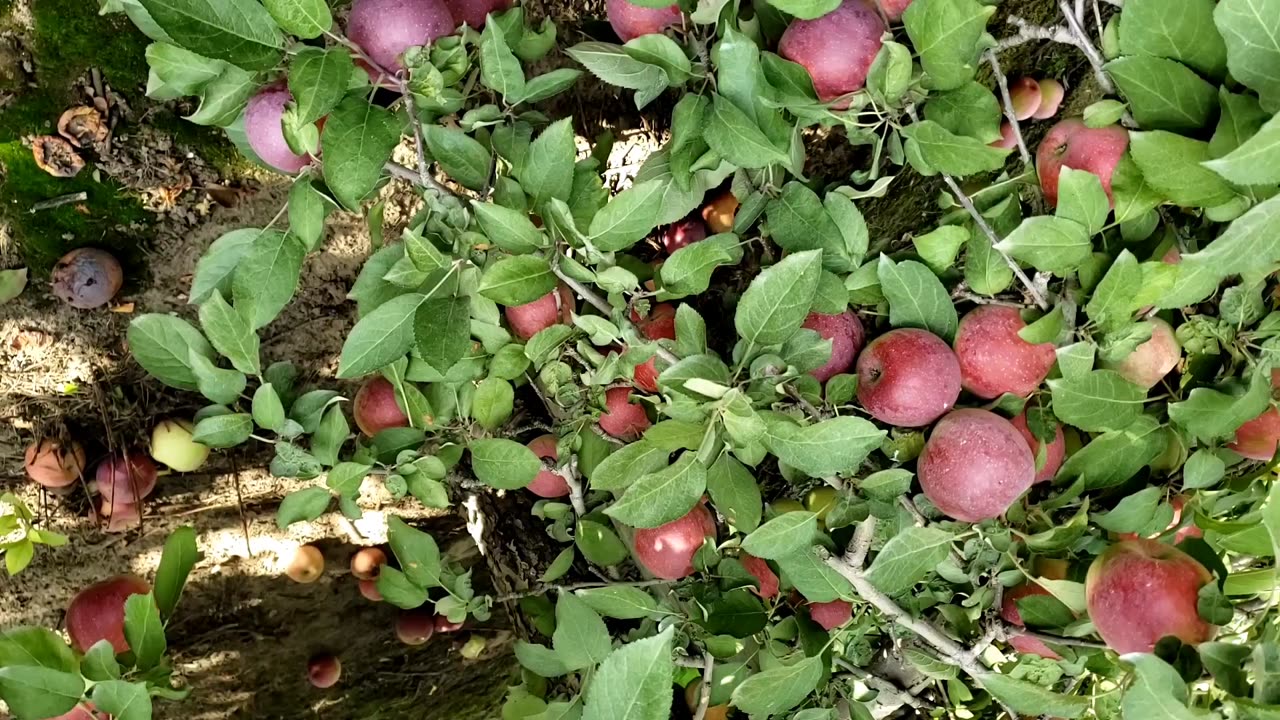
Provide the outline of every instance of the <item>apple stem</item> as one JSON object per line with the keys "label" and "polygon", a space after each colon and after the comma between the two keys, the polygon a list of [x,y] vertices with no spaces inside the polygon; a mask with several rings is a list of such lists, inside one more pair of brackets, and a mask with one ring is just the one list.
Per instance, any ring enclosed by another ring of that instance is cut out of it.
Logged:
{"label": "apple stem", "polygon": [[714,662],[714,658],[708,653],[704,653],[702,661],[703,671],[698,705],[693,716],[693,720],[704,720],[705,716],[710,704],[711,688],[713,676]]}
{"label": "apple stem", "polygon": [[429,176],[424,150],[423,135],[421,121],[417,114],[413,99],[413,94],[404,81],[403,72],[397,74],[396,79],[404,89],[403,96],[413,132],[417,161],[419,181],[421,185],[426,186]]}
{"label": "apple stem", "polygon": [[1013,105],[1006,78],[1002,69],[996,52],[989,48],[986,53],[986,58],[991,67],[999,89],[1006,118],[1011,126],[1023,164],[1029,166],[1032,161],[1018,120]]}
{"label": "apple stem", "polygon": [[[567,275],[559,266],[559,262],[555,261],[550,264],[554,274],[580,297],[593,306],[610,317],[618,317],[623,322],[632,325],[629,320],[606,300],[582,283]],[[658,344],[656,354],[668,363],[673,364],[679,362],[679,358],[662,346]]]}

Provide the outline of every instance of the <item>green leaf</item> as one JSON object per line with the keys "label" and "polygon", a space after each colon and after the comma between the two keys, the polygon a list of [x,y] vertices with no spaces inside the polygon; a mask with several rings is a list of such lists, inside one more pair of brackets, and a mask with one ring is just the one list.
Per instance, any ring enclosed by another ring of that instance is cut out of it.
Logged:
{"label": "green leaf", "polygon": [[329,509],[332,499],[331,494],[324,487],[311,487],[292,492],[284,497],[277,512],[277,525],[281,530],[297,522],[315,520]]}
{"label": "green leaf", "polygon": [[1270,375],[1265,372],[1254,372],[1248,390],[1234,396],[1208,387],[1194,388],[1183,401],[1168,403],[1169,419],[1203,442],[1210,443],[1233,438],[1240,426],[1259,415],[1269,407],[1271,399]]}
{"label": "green leaf", "polygon": [[983,5],[973,0],[955,0],[935,2],[917,2],[908,7],[903,17],[907,32],[920,58],[921,64],[927,77],[926,86],[938,90],[952,90],[973,79],[978,63],[978,43],[995,8]]}
{"label": "green leaf", "polygon": [[612,453],[599,464],[590,475],[591,489],[618,492],[623,491],[641,477],[657,471],[668,466],[669,451],[664,450],[645,440],[641,440],[627,445]]}
{"label": "green leaf", "polygon": [[901,131],[902,136],[906,138],[909,156],[913,145],[929,168],[916,168],[925,174],[935,174],[931,170],[959,177],[998,170],[1004,166],[1005,160],[1011,150],[993,147],[975,138],[954,134],[935,121],[924,120],[907,125]]}
{"label": "green leaf", "polygon": [[425,296],[417,294],[406,294],[390,300],[359,320],[344,343],[338,373],[339,378],[359,377],[375,371],[404,356],[415,342],[414,326],[417,310],[425,301]]}
{"label": "green leaf", "polygon": [[603,252],[626,250],[649,234],[657,225],[659,206],[657,200],[665,190],[665,183],[656,179],[634,185],[616,196],[592,218],[589,231],[593,244]]}
{"label": "green leaf", "polygon": [[670,714],[673,665],[671,658],[674,628],[668,627],[657,635],[626,644],[611,652],[598,669],[586,690],[583,720],[667,720]]}
{"label": "green leaf", "polygon": [[384,566],[380,571],[377,581],[377,589],[386,602],[403,609],[412,609],[420,607],[428,601],[428,595],[427,590],[411,582],[404,573],[397,569]]}
{"label": "green leaf", "polygon": [[[1229,181],[1241,185],[1272,185],[1280,182],[1280,171],[1276,171],[1280,164],[1280,122],[1274,117],[1269,120],[1251,137],[1245,140],[1235,149],[1224,157],[1214,160],[1204,161],[1204,165]],[[1214,140],[1218,140],[1219,136],[1215,133]]]}
{"label": "green leaf", "polygon": [[225,60],[248,70],[267,70],[276,64],[281,57],[284,40],[274,20],[263,6],[253,0],[139,0],[155,22],[177,45],[200,55]]}
{"label": "green leaf", "polygon": [[[834,272],[848,272],[856,267],[844,245],[844,238],[835,220],[827,211],[818,195],[800,182],[792,181],[785,185],[781,194],[766,206],[770,236],[784,251],[795,252],[811,250],[822,250],[824,267]],[[828,197],[843,197],[834,194]]]}
{"label": "green leaf", "polygon": [[124,605],[124,633],[138,669],[145,671],[154,668],[162,659],[167,648],[163,624],[154,596],[150,593],[143,595],[133,595],[128,597]]}
{"label": "green leaf", "polygon": [[627,547],[612,529],[603,524],[583,519],[578,522],[574,539],[577,547],[589,562],[606,567],[619,564],[630,555]]}
{"label": "green leaf", "polygon": [[720,95],[712,95],[712,107],[707,122],[704,135],[709,146],[724,159],[742,168],[762,168],[774,164],[788,165],[791,161],[787,154],[776,146],[755,122],[732,102]]}
{"label": "green leaf", "polygon": [[[955,265],[956,258],[960,250],[970,240],[970,233],[966,228],[950,225],[944,225],[928,233],[914,237],[912,241],[917,253],[934,274],[944,273]],[[877,277],[879,267],[877,262]]]}
{"label": "green leaf", "polygon": [[1122,699],[1123,714],[1124,720],[1146,720],[1150,718],[1159,718],[1170,720],[1191,720],[1202,717],[1200,713],[1193,712],[1186,707],[1188,692],[1186,684],[1175,669],[1153,654],[1133,654],[1128,660],[1135,670],[1135,678]]}
{"label": "green leaf", "polygon": [[[175,96],[198,94],[203,87],[218,77],[226,66],[224,61],[205,57],[166,42],[154,42],[147,46],[145,54],[148,65],[155,77],[159,78],[165,87],[173,90]],[[154,97],[149,82],[148,95]]]}
{"label": "green leaf", "polygon": [[813,548],[808,548],[800,552],[779,558],[777,563],[784,579],[791,584],[810,602],[826,602],[853,597],[853,590],[850,583],[820,558]]}
{"label": "green leaf", "polygon": [[199,390],[198,382],[190,360],[190,354],[195,353],[212,361],[216,356],[214,349],[197,329],[185,321],[173,316],[158,314],[145,314],[132,319],[127,332],[127,345],[135,360],[151,375],[165,384],[183,390]]}
{"label": "green leaf", "polygon": [[1221,0],[1214,11],[1214,21],[1226,44],[1228,68],[1232,77],[1257,92],[1263,101],[1263,106],[1272,111],[1280,107],[1280,24],[1277,13],[1279,6],[1276,0]]}
{"label": "green leaf", "polygon": [[949,342],[953,339],[958,325],[958,316],[946,289],[936,275],[924,265],[914,261],[906,260],[896,263],[886,255],[881,255],[878,266],[878,274],[882,290],[888,300],[890,312],[890,324],[894,327],[906,327],[926,329]]}
{"label": "green leaf", "polygon": [[1088,316],[1104,331],[1116,330],[1129,322],[1136,308],[1132,300],[1142,285],[1142,274],[1137,259],[1127,250],[1123,250],[1096,288],[1085,309]]}
{"label": "green leaf", "polygon": [[193,434],[194,441],[214,449],[234,447],[248,440],[253,430],[253,424],[251,415],[243,413],[212,416],[204,418],[196,424]]}
{"label": "green leaf", "polygon": [[875,557],[866,574],[868,580],[879,589],[889,595],[895,595],[906,592],[918,582],[926,578],[936,566],[947,558],[954,537],[950,534],[936,528],[920,527],[907,527],[892,537]]}
{"label": "green leaf", "polygon": [[800,19],[809,20],[821,17],[833,11],[841,5],[840,0],[769,0],[769,3],[782,12]]}
{"label": "green leaf", "polygon": [[403,573],[414,584],[423,588],[441,587],[441,562],[439,548],[431,535],[411,527],[401,519],[393,516],[389,521],[388,540]]}
{"label": "green leaf", "polygon": [[302,241],[289,234],[262,233],[255,240],[253,245],[236,268],[232,285],[233,302],[255,331],[272,321],[293,297],[306,253],[306,248]]}
{"label": "green leaf", "polygon": [[924,107],[924,119],[937,123],[955,135],[971,137],[985,143],[993,142],[1001,138],[1000,127],[1002,116],[1000,103],[991,89],[978,82],[970,81],[953,90],[932,94]]}
{"label": "green leaf", "polygon": [[17,269],[0,271],[0,304],[6,303],[20,295],[27,284],[28,275],[26,267]]}
{"label": "green leaf", "polygon": [[527,82],[523,102],[534,103],[551,98],[571,88],[582,74],[580,70],[569,68],[560,68],[534,77]]}
{"label": "green leaf", "polygon": [[975,292],[986,295],[995,295],[1007,289],[1013,281],[1013,272],[1006,261],[996,250],[988,238],[983,233],[972,233],[966,245],[965,270],[965,281]]}
{"label": "green leaf", "polygon": [[200,392],[211,401],[220,404],[234,403],[246,388],[247,380],[242,372],[217,367],[208,359],[192,349],[189,353],[188,359],[197,378],[197,382]]}
{"label": "green leaf", "polygon": [[472,207],[480,227],[492,243],[504,250],[517,254],[527,254],[545,246],[546,239],[542,232],[532,223],[527,212],[512,209],[492,203],[473,201]]}
{"label": "green leaf", "polygon": [[634,58],[622,47],[614,44],[599,42],[585,42],[566,49],[566,53],[598,78],[611,85],[639,91],[637,95],[637,105],[642,107],[641,94],[651,94],[654,88],[666,88],[669,82],[667,74],[661,67]]}
{"label": "green leaf", "polygon": [[[293,60],[288,77],[289,89],[297,105],[298,121],[301,125],[315,122],[329,113],[340,103],[344,96],[354,69],[354,64],[347,49],[336,48],[325,51],[314,48],[303,48]],[[328,16],[328,9],[321,0],[274,0],[278,2],[317,2]]]}
{"label": "green leaf", "polygon": [[225,296],[230,295],[232,291],[232,282],[236,268],[242,259],[247,255],[259,236],[263,234],[281,234],[277,231],[251,228],[230,231],[222,235],[211,244],[197,263],[188,302],[192,304],[201,304],[210,297],[216,288]]}
{"label": "green leaf", "polygon": [[680,45],[669,37],[660,33],[650,33],[629,40],[622,49],[631,57],[644,63],[661,68],[664,72],[670,85],[674,87],[681,85],[692,77],[692,64]]}
{"label": "green leaf", "polygon": [[1063,422],[1089,432],[1112,430],[1122,430],[1134,422],[1141,413],[1146,391],[1125,380],[1116,372],[1109,370],[1093,370],[1079,377],[1048,380],[1052,395],[1054,412]]}
{"label": "green leaf", "polygon": [[[1164,488],[1149,487],[1122,498],[1110,512],[1092,514],[1092,519],[1095,524],[1107,531],[1118,533],[1128,532],[1144,535],[1159,531],[1169,524],[1168,519],[1159,524],[1153,520],[1164,496]],[[1156,523],[1161,527],[1149,528]]]}
{"label": "green leaf", "polygon": [[190,572],[201,557],[196,544],[195,530],[190,526],[183,526],[174,530],[166,540],[157,570],[153,592],[160,615],[166,618],[171,616],[181,596],[182,591]]}
{"label": "green leaf", "polygon": [[816,689],[824,674],[822,657],[804,658],[793,665],[781,665],[750,675],[732,692],[732,706],[752,715],[764,717],[789,710],[800,704]]}
{"label": "green leaf", "polygon": [[71,711],[79,701],[85,690],[85,682],[78,673],[60,671],[45,667],[19,665],[0,668],[0,697],[19,720],[38,720],[55,717]]}
{"label": "green leaf", "polygon": [[472,400],[472,417],[484,428],[493,432],[511,418],[514,407],[514,390],[510,383],[502,379],[490,377],[483,380],[478,384]]}
{"label": "green leaf", "polygon": [[390,111],[372,104],[359,97],[349,96],[341,101],[329,115],[321,139],[323,158],[324,179],[337,200],[348,209],[355,211],[372,193],[377,186],[385,164],[400,141],[402,126],[400,120]]}
{"label": "green leaf", "polygon": [[1090,236],[1100,233],[1110,213],[1110,201],[1097,176],[1092,173],[1063,166],[1060,171],[1059,184],[1059,198],[1056,215],[1061,218],[1074,221],[1086,228]]}
{"label": "green leaf", "polygon": [[1090,258],[1092,247],[1087,229],[1079,223],[1058,217],[1037,216],[1026,219],[996,247],[1018,260],[1029,264],[1040,270],[1063,276],[1079,267]]}
{"label": "green leaf", "polygon": [[1147,55],[1175,60],[1190,66],[1204,76],[1220,79],[1225,75],[1227,60],[1226,47],[1213,22],[1214,0],[1136,0],[1125,5],[1119,21],[1119,37],[1121,52],[1126,55]]}
{"label": "green leaf", "polygon": [[491,153],[482,144],[459,129],[432,124],[423,127],[425,141],[432,156],[450,177],[469,189],[480,191],[488,185],[492,161]]}
{"label": "green leaf", "polygon": [[503,257],[487,267],[481,277],[478,292],[485,297],[505,306],[516,306],[526,304],[542,297],[555,289],[557,281],[546,259],[539,256],[526,255]]}
{"label": "green leaf", "polygon": [[1231,223],[1229,227],[1201,251],[1183,256],[1182,262],[1177,265],[1177,288],[1160,299],[1159,307],[1179,307],[1196,303],[1216,292],[1221,281],[1229,276],[1248,273],[1260,267],[1280,261],[1280,197],[1273,197],[1261,203]]}
{"label": "green leaf", "polygon": [[1210,160],[1208,143],[1187,138],[1168,132],[1130,132],[1130,147],[1132,156],[1147,182],[1172,203],[1185,207],[1214,207],[1230,201],[1236,193],[1220,176],[1202,164]]}
{"label": "green leaf", "polygon": [[1028,681],[1001,674],[991,673],[980,676],[979,681],[986,690],[1004,705],[1021,714],[1038,715],[1049,715],[1062,718],[1080,718],[1091,706],[1090,698],[1060,694]]}
{"label": "green leaf", "polygon": [[81,662],[81,672],[84,677],[95,682],[101,682],[121,678],[121,671],[120,664],[116,659],[115,652],[110,640],[103,639],[98,641],[87,650]]}
{"label": "green leaf", "polygon": [[717,510],[724,515],[729,522],[739,530],[746,533],[754,531],[760,523],[762,507],[762,501],[759,486],[754,476],[740,463],[727,454],[721,454],[707,471],[707,488],[713,503]]}
{"label": "green leaf", "polygon": [[698,462],[696,452],[685,452],[675,463],[665,469],[645,475],[637,479],[625,492],[619,500],[605,510],[606,514],[618,521],[635,528],[655,528],[678,519],[688,513],[697,503],[706,489],[707,472],[704,466]]}
{"label": "green leaf", "polygon": [[541,207],[552,198],[568,201],[572,188],[576,154],[572,118],[566,118],[552,124],[533,141],[525,158],[516,168],[517,179],[531,198],[535,207]]}
{"label": "green leaf", "polygon": [[470,444],[472,469],[478,479],[494,488],[508,490],[521,489],[528,485],[542,468],[541,460],[528,448],[523,445],[507,439],[480,439]]}
{"label": "green leaf", "polygon": [[470,346],[470,301],[466,298],[442,298],[424,301],[417,309],[413,326],[419,354],[428,365],[440,372],[446,372],[465,355]]}
{"label": "green leaf", "polygon": [[201,101],[197,111],[183,118],[195,124],[226,127],[234,123],[241,114],[258,83],[258,75],[232,65],[226,64],[218,76],[200,91]]}
{"label": "green leaf", "polygon": [[[315,38],[330,30],[333,24],[332,15],[325,0],[263,0],[263,4],[274,19],[285,32],[306,39]],[[297,69],[295,56],[295,65],[291,67],[290,80]]]}
{"label": "green leaf", "polygon": [[141,682],[128,682],[117,679],[97,684],[93,687],[92,698],[95,705],[99,710],[109,713],[117,720],[151,720],[153,711],[152,700],[146,684]]}
{"label": "green leaf", "polygon": [[566,675],[569,671],[564,662],[550,649],[544,646],[521,641],[517,641],[514,652],[518,662],[523,667],[538,676],[551,678]]}
{"label": "green leaf", "polygon": [[654,617],[660,613],[657,602],[651,595],[638,588],[624,585],[615,585],[606,587],[576,590],[575,594],[590,607],[603,616],[620,619],[639,619]]}
{"label": "green leaf", "polygon": [[1096,102],[1085,108],[1083,118],[1087,127],[1097,129],[1120,122],[1128,107],[1120,101],[1107,99]]}
{"label": "green leaf", "polygon": [[809,311],[821,271],[821,250],[794,253],[757,275],[740,298],[735,315],[735,327],[742,338],[756,347],[781,344],[791,337],[803,322]]}
{"label": "green leaf", "polygon": [[690,244],[677,250],[662,265],[659,271],[662,281],[662,292],[669,297],[681,297],[701,294],[709,288],[714,271],[720,267],[739,263],[742,258],[741,240],[730,232],[709,237],[702,241]]}
{"label": "green leaf", "polygon": [[252,400],[252,412],[255,422],[258,426],[268,430],[277,431],[283,428],[286,416],[283,405],[278,395],[270,383],[265,383],[256,390]]}
{"label": "green leaf", "polygon": [[1182,130],[1198,129],[1206,124],[1216,106],[1217,90],[1184,65],[1171,60],[1145,56],[1128,56],[1109,62],[1105,67],[1128,102],[1134,119],[1145,129]]}
{"label": "green leaf", "polygon": [[556,628],[552,640],[553,650],[569,671],[593,667],[609,656],[611,649],[611,638],[608,629],[598,614],[584,601],[572,593],[561,592],[556,604]]}
{"label": "green leaf", "polygon": [[25,666],[41,667],[64,672],[75,672],[77,665],[75,654],[62,638],[52,631],[45,628],[35,627],[15,627],[0,633],[0,667]]}
{"label": "green leaf", "polygon": [[872,450],[877,449],[887,433],[865,419],[853,417],[837,417],[806,426],[796,424],[787,419],[777,419],[770,421],[765,444],[781,461],[812,477],[823,477],[855,471]]}
{"label": "green leaf", "polygon": [[208,300],[201,305],[199,311],[201,325],[210,342],[219,353],[231,360],[233,366],[239,371],[248,375],[258,375],[261,371],[259,352],[259,338],[247,321],[226,302],[218,290],[214,289]]}
{"label": "green leaf", "polygon": [[742,549],[755,557],[767,559],[775,559],[800,552],[812,546],[817,529],[817,515],[811,512],[794,511],[782,514],[763,524],[743,540]]}
{"label": "green leaf", "polygon": [[484,29],[480,41],[480,56],[481,78],[485,86],[499,93],[508,104],[518,104],[525,96],[525,78],[522,66],[508,45],[505,35],[496,23],[488,23]]}

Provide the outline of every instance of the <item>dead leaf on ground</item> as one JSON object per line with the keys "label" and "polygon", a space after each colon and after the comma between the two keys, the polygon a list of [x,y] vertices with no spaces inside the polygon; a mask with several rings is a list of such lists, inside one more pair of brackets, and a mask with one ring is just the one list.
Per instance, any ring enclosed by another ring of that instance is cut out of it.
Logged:
{"label": "dead leaf on ground", "polygon": [[93,107],[85,106],[76,106],[65,111],[60,118],[58,124],[58,133],[77,147],[91,146],[106,139],[108,132],[108,128],[101,113]]}
{"label": "dead leaf on ground", "polygon": [[75,151],[72,145],[61,137],[53,136],[41,136],[34,139],[32,145],[33,156],[37,166],[54,177],[74,177],[83,169],[85,162]]}

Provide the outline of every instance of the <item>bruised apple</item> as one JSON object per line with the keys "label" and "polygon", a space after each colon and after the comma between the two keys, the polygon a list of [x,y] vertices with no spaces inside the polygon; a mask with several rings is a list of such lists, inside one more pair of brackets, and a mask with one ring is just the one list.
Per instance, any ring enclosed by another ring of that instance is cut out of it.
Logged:
{"label": "bruised apple", "polygon": [[285,138],[282,121],[287,106],[294,98],[283,83],[276,83],[265,87],[250,99],[244,111],[245,132],[249,145],[262,161],[271,167],[285,174],[295,174],[311,163],[309,156],[294,153]]}
{"label": "bruised apple", "polygon": [[50,274],[53,294],[68,305],[80,309],[92,309],[107,304],[119,291],[123,284],[123,270],[118,260],[108,252],[95,248],[78,248],[61,257]]}
{"label": "bruised apple", "polygon": [[1025,324],[1016,308],[993,305],[982,305],[971,311],[960,321],[953,347],[960,366],[962,385],[965,390],[981,398],[992,399],[1008,393],[1024,397],[1033,392],[1043,381],[1057,359],[1053,343],[1032,344],[1023,340],[1018,334]]}
{"label": "bruised apple", "polygon": [[404,69],[400,57],[404,51],[412,47],[428,45],[436,39],[453,33],[457,26],[456,20],[443,0],[356,0],[352,4],[347,26],[347,36],[383,69],[393,72]]}
{"label": "bruised apple", "polygon": [[[1039,595],[1052,595],[1040,585],[1032,581],[1007,590],[1004,594],[1000,614],[1004,620],[1014,626],[1023,627],[1025,624],[1021,618],[1017,605],[1017,600],[1025,597]],[[1059,660],[1061,656],[1048,647],[1044,642],[1037,638],[1015,632],[1009,632],[1009,644],[1020,653],[1034,654],[1052,660]]]}
{"label": "bruised apple", "polygon": [[868,72],[883,44],[882,37],[886,29],[879,13],[867,0],[844,0],[835,10],[817,19],[792,21],[782,36],[778,46],[778,53],[783,57],[804,67],[812,78],[817,94],[822,101],[827,102],[863,88]]}
{"label": "bruised apple", "polygon": [[394,384],[380,376],[367,380],[357,393],[353,406],[353,414],[357,425],[365,435],[372,436],[385,429],[410,426],[409,419],[398,404]]}
{"label": "bruised apple", "polygon": [[1086,580],[1086,599],[1090,618],[1106,645],[1119,653],[1149,653],[1161,638],[1174,635],[1187,644],[1196,645],[1211,638],[1215,629],[1199,616],[1197,608],[1199,589],[1213,579],[1209,571],[1193,558],[1177,548],[1152,540],[1141,539],[1123,541],[1111,546],[1090,565]]}
{"label": "bruised apple", "polygon": [[98,465],[95,475],[98,490],[105,501],[119,503],[136,504],[150,495],[155,488],[157,476],[157,468],[150,458],[143,452],[137,449],[109,456]]}
{"label": "bruised apple", "polygon": [[835,375],[846,372],[852,365],[855,357],[861,349],[865,338],[864,330],[861,321],[850,309],[838,314],[826,314],[811,312],[806,318],[801,327],[816,331],[822,338],[832,341],[831,357],[823,366],[810,371],[810,375],[820,382],[824,383]]}
{"label": "bruised apple", "polygon": [[625,0],[607,0],[606,9],[608,20],[614,31],[624,43],[644,35],[660,33],[668,27],[679,24],[683,19],[683,15],[678,5],[674,4],[660,8],[652,8],[634,4]]}
{"label": "bruised apple", "polygon": [[[570,489],[566,480],[560,473],[544,467],[526,489],[539,497],[548,498],[564,497],[570,494]],[[527,446],[540,458],[555,463],[559,456],[556,435],[547,434],[532,440]]]}
{"label": "bruised apple", "polygon": [[85,451],[79,443],[74,441],[64,442],[50,438],[43,438],[29,445],[24,455],[26,473],[31,480],[46,488],[54,489],[68,487],[80,477],[85,467]]}
{"label": "bruised apple", "polygon": [[522,305],[505,308],[505,314],[513,332],[522,340],[528,340],[542,330],[562,322],[567,324],[572,322],[573,305],[572,298],[568,288],[561,286],[556,290],[532,302]]}
{"label": "bruised apple", "polygon": [[[1035,476],[1034,482],[1038,483],[1048,481],[1055,477],[1065,458],[1066,446],[1064,432],[1060,424],[1055,424],[1055,432],[1053,440],[1046,447],[1044,464]],[[1011,423],[1023,437],[1032,453],[1033,461],[1039,456],[1040,448],[1045,444],[1033,434],[1029,428],[1025,411],[1013,419]]]}
{"label": "bruised apple", "polygon": [[1181,347],[1172,327],[1165,321],[1159,318],[1153,318],[1143,322],[1153,330],[1150,339],[1137,346],[1132,352],[1120,361],[1112,363],[1103,363],[1103,367],[1114,370],[1130,382],[1144,389],[1149,389],[1155,386],[1171,371],[1177,366],[1181,358]]}
{"label": "bruised apple", "polygon": [[636,529],[634,537],[634,551],[636,559],[653,575],[661,579],[676,580],[687,576],[694,571],[692,559],[706,537],[714,537],[716,530],[714,521],[705,507],[699,503],[683,517],[656,528]]}
{"label": "bruised apple", "polygon": [[1098,177],[1109,199],[1114,203],[1111,188],[1112,174],[1128,147],[1129,138],[1127,130],[1118,125],[1111,125],[1100,128],[1089,128],[1079,118],[1069,118],[1058,123],[1047,133],[1037,151],[1037,170],[1043,192],[1048,203],[1052,206],[1057,206],[1058,197],[1059,175],[1063,167],[1090,172]]}
{"label": "bruised apple", "polygon": [[117,654],[129,649],[124,633],[125,603],[131,595],[146,595],[152,591],[147,582],[133,575],[121,575],[86,587],[73,598],[66,612],[66,626],[73,648],[82,653],[101,640],[108,640]]}
{"label": "bruised apple", "polygon": [[857,395],[861,404],[876,419],[889,424],[904,427],[921,427],[929,424],[952,408],[958,398],[961,387],[961,370],[955,354],[937,335],[918,329],[897,329],[885,334],[869,343],[858,357],[856,366],[858,378]]}
{"label": "bruised apple", "polygon": [[780,592],[780,580],[765,560],[751,555],[744,552],[739,555],[739,560],[743,566],[757,581],[759,587],[752,590],[760,597],[766,599],[770,599],[778,596]]}
{"label": "bruised apple", "polygon": [[627,440],[634,439],[650,427],[651,423],[643,406],[629,401],[633,389],[626,387],[614,387],[605,391],[606,410],[600,417],[599,422],[600,428],[607,434],[618,439]]}
{"label": "bruised apple", "polygon": [[814,603],[809,603],[810,614],[814,622],[828,631],[846,624],[852,618],[852,606],[850,602],[842,600],[835,600],[830,602]]}
{"label": "bruised apple", "polygon": [[1010,422],[986,410],[964,409],[947,414],[933,429],[918,460],[917,473],[925,496],[946,515],[965,522],[978,522],[1002,515],[1033,483],[1036,474],[1034,458],[1024,438]]}

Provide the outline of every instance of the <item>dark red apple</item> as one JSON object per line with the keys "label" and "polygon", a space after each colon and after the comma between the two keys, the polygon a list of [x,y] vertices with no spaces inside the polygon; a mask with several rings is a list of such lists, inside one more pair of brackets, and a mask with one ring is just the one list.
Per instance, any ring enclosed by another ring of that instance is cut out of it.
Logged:
{"label": "dark red apple", "polygon": [[156,486],[157,468],[150,458],[143,451],[134,449],[121,454],[112,455],[103,460],[96,469],[95,478],[98,490],[104,500],[115,503],[136,504],[150,495]]}
{"label": "dark red apple", "polygon": [[865,0],[844,0],[840,6],[828,14],[813,20],[794,20],[783,34],[778,46],[778,54],[805,67],[812,79],[819,98],[827,102],[861,89],[864,85],[870,68],[883,44],[882,37],[886,29],[878,11]]}
{"label": "dark red apple", "polygon": [[934,427],[917,462],[917,472],[924,494],[942,512],[955,519],[967,522],[978,522],[1000,516],[1033,484],[1036,473],[1034,458],[1024,438],[1010,422],[986,410],[964,409],[949,413]]}
{"label": "dark red apple", "polygon": [[953,347],[960,366],[963,389],[981,398],[992,399],[1006,393],[1025,397],[1039,387],[1056,361],[1055,347],[1052,343],[1032,344],[1021,339],[1018,334],[1025,324],[1016,308],[993,305],[982,305],[970,311],[960,322]]}
{"label": "dark red apple", "polygon": [[458,23],[442,0],[355,0],[352,4],[347,26],[347,36],[382,68],[392,73],[404,69],[400,57],[409,47],[430,45],[435,39],[454,33]]}
{"label": "dark red apple", "polygon": [[101,640],[108,640],[117,654],[130,649],[124,634],[125,603],[132,595],[144,595],[151,592],[151,587],[147,582],[133,575],[120,575],[92,585],[80,591],[72,600],[66,612],[65,624],[73,647],[82,653]]}
{"label": "dark red apple", "polygon": [[366,381],[357,393],[353,406],[353,414],[357,425],[364,434],[371,437],[381,431],[389,428],[406,427],[410,425],[408,417],[398,405],[394,384],[379,375]]}
{"label": "dark red apple", "polygon": [[1114,205],[1111,189],[1112,174],[1128,147],[1129,138],[1127,130],[1118,125],[1111,125],[1101,128],[1089,128],[1079,118],[1069,118],[1058,123],[1046,134],[1037,152],[1037,170],[1046,200],[1052,206],[1057,206],[1059,177],[1062,168],[1067,167],[1092,173],[1098,177],[1109,198]]}
{"label": "dark red apple", "polygon": [[1199,589],[1214,578],[1196,559],[1173,547],[1150,539],[1124,541],[1113,545],[1092,563],[1086,579],[1086,596],[1090,619],[1107,646],[1119,653],[1149,653],[1161,638],[1174,635],[1191,646],[1212,638],[1215,628],[1200,617],[1197,606]]}
{"label": "dark red apple", "polygon": [[[1048,445],[1045,451],[1045,463],[1035,476],[1036,483],[1049,481],[1054,478],[1065,458],[1065,436],[1061,425],[1057,424],[1055,428],[1055,437]],[[1025,411],[1010,422],[1024,438],[1032,452],[1033,460],[1038,457],[1043,443],[1029,430]]]}
{"label": "dark red apple", "polygon": [[921,427],[929,424],[948,411],[955,404],[961,389],[961,369],[953,351],[936,335],[920,329],[897,329],[874,340],[859,354],[856,365],[858,378],[857,395],[861,404],[874,418],[889,424],[904,427]]}
{"label": "dark red apple", "polygon": [[[570,492],[570,487],[562,474],[544,467],[526,489],[538,496],[544,498],[556,498],[568,496]],[[549,460],[554,464],[558,457],[558,447],[556,435],[547,434],[536,438],[527,445],[538,457],[544,460]]]}
{"label": "dark red apple", "polygon": [[630,402],[631,387],[614,387],[605,391],[606,410],[601,415],[599,421],[600,428],[608,435],[624,440],[633,440],[650,427],[651,423],[642,405]]}
{"label": "dark red apple", "polygon": [[809,372],[814,378],[823,383],[838,374],[847,372],[864,343],[865,335],[861,321],[852,311],[847,310],[839,314],[824,314],[812,312],[806,317],[802,327],[816,331],[822,338],[832,341],[832,350],[830,358],[825,365]]}
{"label": "dark red apple", "polygon": [[714,537],[716,530],[715,523],[710,514],[702,504],[698,504],[683,517],[656,528],[635,530],[634,551],[637,561],[656,577],[673,580],[685,577],[694,571],[692,559],[707,537]]}

